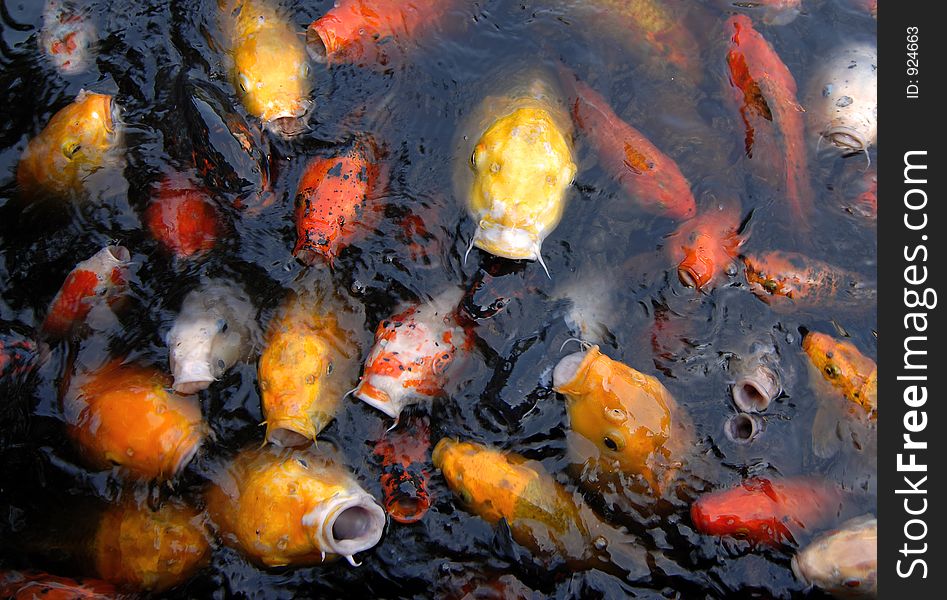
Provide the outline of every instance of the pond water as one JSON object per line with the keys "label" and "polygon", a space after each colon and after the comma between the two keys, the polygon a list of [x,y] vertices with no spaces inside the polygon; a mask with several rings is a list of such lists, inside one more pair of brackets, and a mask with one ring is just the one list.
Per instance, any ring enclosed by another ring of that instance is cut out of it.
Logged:
{"label": "pond water", "polygon": [[[331,286],[365,311],[359,358],[365,363],[375,326],[402,306],[455,286],[468,290],[465,308],[475,318],[473,354],[452,371],[446,397],[416,409],[431,414],[432,443],[445,436],[476,440],[538,460],[571,492],[582,494],[567,467],[565,404],[551,388],[551,370],[570,349],[563,289],[574,286],[607,303],[609,334],[601,351],[661,380],[693,421],[707,488],[734,486],[745,477],[809,475],[842,483],[852,498],[842,518],[875,511],[875,465],[867,450],[821,458],[813,451],[812,430],[824,388],[813,383],[801,343],[805,330],[847,336],[869,358],[877,355],[875,306],[871,300],[854,307],[829,303],[780,309],[751,294],[741,268],[701,293],[681,284],[665,248],[677,222],[638,211],[583,137],[576,137],[577,172],[562,221],[541,246],[545,264],[499,260],[475,249],[465,258],[476,225],[453,187],[459,157],[456,131],[487,96],[504,94],[507,73],[518,68],[570,69],[605,97],[616,111],[676,162],[690,183],[699,209],[728,198],[740,201],[746,255],[773,250],[797,251],[875,282],[876,224],[848,207],[864,189],[865,171],[877,152],[844,157],[810,147],[808,164],[817,207],[807,227],[792,218],[777,185],[749,169],[744,156],[744,126],[732,102],[726,55],[730,35],[723,23],[738,10],[750,15],[804,90],[815,71],[841,43],[875,40],[877,22],[852,1],[805,0],[799,17],[784,25],[762,23],[761,12],[716,0],[668,2],[695,38],[696,78],[670,77],[660,59],[643,55],[619,25],[596,19],[588,1],[455,0],[443,22],[411,43],[409,58],[380,67],[313,64],[313,106],[306,131],[286,139],[267,130],[254,134],[259,155],[268,155],[272,202],[252,210],[241,209],[247,189],[260,181],[259,165],[212,125],[231,119],[257,129],[259,121],[245,113],[231,83],[217,4],[212,1],[89,1],[101,43],[87,72],[61,76],[37,49],[43,2],[4,0],[0,21],[0,221],[0,323],[4,335],[32,339],[70,269],[109,243],[122,244],[133,254],[129,303],[93,333],[50,344],[44,363],[27,377],[6,377],[0,391],[0,566],[75,576],[92,573],[63,546],[80,547],[103,504],[115,502],[126,483],[119,471],[89,471],[66,433],[58,392],[76,357],[94,364],[111,355],[168,370],[165,339],[186,294],[207,276],[230,278],[249,291],[263,329],[289,293]],[[432,508],[418,524],[388,523],[382,541],[353,567],[343,560],[317,567],[261,569],[221,543],[214,546],[210,564],[166,597],[459,597],[483,584],[476,598],[533,591],[540,597],[799,597],[810,593],[789,569],[794,547],[759,548],[744,541],[703,536],[695,531],[683,502],[649,517],[601,511],[602,518],[627,527],[663,558],[650,577],[633,583],[601,571],[547,571],[502,530],[465,511],[430,464]],[[357,132],[368,132],[385,150],[390,176],[383,215],[373,232],[343,251],[330,270],[321,264],[306,267],[294,259],[293,199],[306,159],[348,144]],[[122,108],[125,155],[123,175],[107,182],[98,198],[78,202],[26,197],[16,184],[16,165],[28,141],[82,89],[111,94]],[[238,449],[264,441],[255,354],[200,394],[202,412],[214,434],[173,484],[143,486],[138,493],[157,505],[176,497],[199,508],[210,472]],[[189,169],[206,156],[216,162],[201,181],[211,188],[225,225],[212,251],[194,260],[177,260],[149,234],[143,217],[153,186],[170,169]],[[732,406],[727,358],[762,338],[775,340],[786,392],[764,412],[765,430],[751,445],[736,444],[723,434]],[[381,499],[380,468],[372,447],[392,421],[363,403],[346,398],[336,418],[319,437],[335,444],[362,487]],[[273,0],[300,32],[333,6],[331,1]],[[427,235],[405,227],[420,218]],[[586,492],[590,504],[603,511],[601,500]]]}

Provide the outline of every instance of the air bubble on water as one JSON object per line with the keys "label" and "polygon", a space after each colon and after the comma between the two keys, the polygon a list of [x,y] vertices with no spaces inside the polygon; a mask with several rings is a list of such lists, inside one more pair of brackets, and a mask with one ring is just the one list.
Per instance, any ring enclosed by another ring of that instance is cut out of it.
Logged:
{"label": "air bubble on water", "polygon": [[843,96],[836,101],[836,106],[841,107],[845,107],[849,106],[853,103],[853,99],[849,96]]}
{"label": "air bubble on water", "polygon": [[356,295],[360,295],[364,293],[366,288],[365,284],[360,281],[361,280],[356,279],[352,283],[350,288],[352,293]]}

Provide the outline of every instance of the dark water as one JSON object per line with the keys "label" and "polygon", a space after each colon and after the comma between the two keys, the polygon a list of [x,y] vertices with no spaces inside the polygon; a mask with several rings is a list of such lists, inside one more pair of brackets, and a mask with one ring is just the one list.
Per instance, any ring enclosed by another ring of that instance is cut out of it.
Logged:
{"label": "dark water", "polygon": [[[718,198],[739,198],[750,235],[744,251],[796,250],[875,280],[876,249],[874,225],[843,208],[858,192],[866,157],[809,156],[818,212],[809,238],[801,236],[772,187],[744,170],[742,125],[728,101],[724,2],[691,2],[686,21],[701,45],[702,80],[694,87],[663,77],[605,31],[581,19],[570,2],[461,1],[442,29],[423,39],[408,63],[384,69],[313,65],[316,82],[310,131],[289,140],[262,133],[263,152],[270,152],[276,203],[252,216],[232,207],[256,176],[253,164],[238,153],[214,183],[227,230],[208,257],[176,262],[141,226],[150,186],[169,168],[190,168],[193,155],[229,156],[225,139],[203,136],[198,125],[227,110],[254,125],[236,100],[223,63],[215,2],[112,1],[91,3],[102,41],[94,67],[84,74],[60,77],[35,49],[42,2],[5,0],[0,21],[0,106],[0,319],[4,331],[31,336],[72,266],[110,242],[130,248],[136,266],[128,308],[97,337],[59,344],[35,376],[2,382],[0,413],[0,566],[83,574],[51,557],[26,552],[19,539],[40,536],[55,514],[68,514],[79,532],[92,517],[80,508],[86,500],[114,501],[123,485],[117,473],[88,472],[65,434],[56,394],[69,353],[122,356],[167,370],[165,338],[185,294],[205,276],[230,277],[250,291],[264,326],[290,290],[336,285],[365,308],[365,337],[401,303],[433,295],[450,285],[472,288],[470,307],[504,299],[503,311],[477,322],[475,355],[453,374],[449,397],[431,406],[433,441],[444,435],[473,439],[539,459],[572,491],[577,488],[565,472],[566,417],[562,399],[550,390],[551,371],[569,334],[556,290],[575,281],[614,299],[612,337],[604,352],[660,379],[691,416],[713,485],[731,486],[747,475],[815,475],[837,480],[853,493],[852,514],[875,512],[873,462],[852,452],[821,460],[812,453],[811,429],[818,405],[800,345],[803,330],[845,333],[868,356],[876,356],[874,306],[777,311],[753,297],[740,274],[706,294],[683,287],[661,249],[676,223],[635,211],[581,140],[576,148],[579,170],[563,221],[542,246],[550,280],[539,265],[498,261],[476,251],[462,261],[474,227],[453,187],[455,128],[497,84],[504,65],[535,63],[552,68],[562,61],[609,99],[618,112],[679,163],[701,207]],[[437,473],[432,480],[433,508],[419,525],[390,523],[382,540],[354,569],[343,561],[316,568],[261,570],[224,545],[215,548],[211,565],[168,597],[421,597],[459,595],[465,584],[510,573],[543,597],[795,597],[806,593],[789,569],[791,549],[754,549],[744,542],[699,536],[684,511],[646,522],[641,541],[667,557],[649,581],[632,585],[599,571],[547,573],[505,534],[461,509]],[[375,233],[342,253],[333,272],[294,261],[293,193],[306,158],[345,143],[358,131],[369,131],[387,147],[392,173],[385,214]],[[15,185],[15,165],[28,140],[82,88],[114,94],[124,110],[127,180],[101,201],[77,205],[25,202]],[[155,499],[177,496],[198,504],[210,469],[238,448],[263,440],[255,363],[238,365],[200,397],[214,437],[175,483],[149,491]],[[725,358],[762,335],[776,339],[788,393],[767,410],[764,435],[750,446],[737,446],[723,436],[723,423],[732,412]],[[792,71],[801,88],[832,48],[843,41],[874,39],[876,22],[842,1],[805,1],[805,13],[787,26],[758,26]],[[380,498],[372,443],[390,423],[366,405],[348,400],[322,436],[340,447],[361,485]],[[300,32],[332,5],[329,1],[282,1]],[[408,214],[422,218],[430,236],[407,240],[401,223]],[[405,242],[425,244],[427,256],[412,256]]]}

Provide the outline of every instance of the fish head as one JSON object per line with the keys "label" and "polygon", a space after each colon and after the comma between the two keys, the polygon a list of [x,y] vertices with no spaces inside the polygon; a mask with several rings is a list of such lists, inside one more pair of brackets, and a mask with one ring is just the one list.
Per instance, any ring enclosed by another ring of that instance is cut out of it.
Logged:
{"label": "fish head", "polygon": [[444,374],[454,358],[456,349],[452,338],[454,334],[451,330],[417,318],[417,311],[413,308],[381,323],[376,334],[376,342],[367,360],[361,380],[354,393],[356,397],[393,418],[398,418],[404,407],[416,401],[433,397],[440,392]]}
{"label": "fish head", "polygon": [[441,472],[449,487],[468,509],[494,524],[502,518],[509,520],[515,519],[517,506],[527,492],[527,488],[540,477],[539,472],[513,463],[506,454],[473,442],[464,442],[442,437],[432,452],[432,462]]}
{"label": "fish head", "polygon": [[312,106],[310,77],[311,71],[305,52],[294,38],[286,40],[266,32],[248,38],[234,52],[235,69],[234,74],[235,83],[247,111],[260,119],[277,133],[289,136],[301,132],[305,127],[305,117]]}
{"label": "fish head", "polygon": [[76,100],[54,116],[44,133],[52,137],[68,164],[96,166],[101,163],[102,157],[107,151],[114,147],[117,141],[120,109],[110,95],[94,93],[83,90],[77,96]]}
{"label": "fish head", "polygon": [[469,209],[478,221],[478,227],[472,244],[494,255],[512,259],[538,260],[542,241],[558,223],[564,210],[566,192],[577,172],[570,143],[554,116],[537,101],[531,101],[495,121],[484,132],[474,147],[470,160],[474,175],[473,183],[469,193]]}
{"label": "fish head", "polygon": [[810,585],[815,585],[837,598],[875,597],[877,593],[877,519],[869,514],[851,520],[841,525],[838,530],[822,534],[792,559],[792,568],[797,578]]}
{"label": "fish head", "polygon": [[263,405],[266,409],[267,425],[267,440],[278,445],[287,446],[303,445],[314,439],[317,433],[329,423],[331,415],[315,410],[320,398],[327,394],[335,394],[338,386],[334,384],[338,378],[335,372],[340,356],[331,346],[329,340],[302,323],[290,322],[279,324],[279,330],[272,335],[261,356],[258,371]]}
{"label": "fish head", "polygon": [[326,497],[311,497],[311,509],[303,515],[302,523],[314,545],[324,552],[342,556],[355,566],[354,554],[373,548],[381,539],[386,522],[386,514],[373,497],[363,490],[349,477],[337,469],[326,469],[322,476],[326,489],[333,489],[332,493]]}
{"label": "fish head", "polygon": [[[623,472],[647,475],[651,455],[662,447],[669,437],[671,428],[671,413],[665,398],[644,375],[602,354],[596,345],[562,358],[553,371],[554,390],[565,396],[571,431],[594,445],[594,450],[588,449],[590,456],[584,458],[596,460],[604,467],[618,466]],[[575,448],[587,448],[588,444],[580,443]]]}
{"label": "fish head", "polygon": [[[126,500],[120,504],[110,507],[101,518],[94,542],[95,561],[98,573],[107,580],[132,586],[143,591],[161,592],[184,582],[209,562],[211,551],[208,533],[201,524],[199,512],[174,501],[165,502],[157,511],[139,502]],[[164,565],[175,565],[171,570]]]}
{"label": "fish head", "polygon": [[385,497],[385,508],[388,514],[399,523],[413,523],[419,521],[429,509],[431,501],[427,485],[427,473],[417,463],[413,463],[407,467],[400,465],[395,465],[386,468],[381,478],[381,482]]}
{"label": "fish head", "polygon": [[684,256],[678,266],[678,275],[682,284],[699,289],[707,285],[715,275],[718,269],[711,239],[705,234],[699,234],[693,243],[682,247]]}
{"label": "fish head", "polygon": [[167,341],[169,348],[170,367],[174,378],[173,389],[181,394],[191,394],[207,388],[216,379],[212,369],[212,350],[215,337],[219,334],[225,323],[209,314],[205,314],[184,319],[179,318],[168,334]]}

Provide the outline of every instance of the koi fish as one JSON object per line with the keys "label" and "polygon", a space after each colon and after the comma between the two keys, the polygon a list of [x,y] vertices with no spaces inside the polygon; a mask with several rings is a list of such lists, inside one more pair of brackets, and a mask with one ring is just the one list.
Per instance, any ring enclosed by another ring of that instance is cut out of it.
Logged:
{"label": "koi fish", "polygon": [[167,177],[160,182],[151,202],[145,213],[145,220],[152,236],[179,258],[185,259],[205,253],[214,247],[218,234],[219,226],[217,213],[207,191],[195,185],[184,175],[174,174]]}
{"label": "koi fish", "polygon": [[558,224],[564,211],[567,191],[573,180],[577,168],[574,160],[569,117],[560,104],[559,96],[542,73],[525,75],[526,84],[505,81],[511,91],[501,98],[487,98],[478,110],[483,116],[470,126],[470,134],[461,145],[466,167],[458,172],[457,194],[467,200],[468,211],[478,226],[470,244],[487,252],[505,258],[543,261],[540,252],[541,243]]}
{"label": "koi fish", "polygon": [[842,492],[837,486],[806,478],[775,480],[760,478],[750,478],[735,487],[702,495],[691,506],[691,521],[699,532],[706,535],[738,537],[757,544],[774,545],[785,543],[795,544],[795,536],[805,530],[816,530],[836,515],[842,500]]}
{"label": "koi fish", "polygon": [[877,141],[877,131],[878,59],[876,45],[863,43],[846,46],[831,51],[830,56],[810,82],[810,90],[807,100],[807,116],[811,131],[818,133],[820,142],[825,138],[833,146],[845,154],[864,152]]}
{"label": "koi fish", "polygon": [[336,311],[322,300],[310,297],[295,297],[288,302],[281,315],[271,322],[259,364],[258,375],[266,427],[266,441],[282,446],[296,446],[310,443],[334,417],[342,398],[355,376],[356,358],[359,353],[353,334],[342,327],[336,317]]}
{"label": "koi fish", "polygon": [[421,305],[415,305],[380,323],[375,335],[375,344],[367,359],[362,377],[354,392],[356,397],[396,420],[405,406],[415,402],[429,400],[442,393],[448,370],[455,358],[458,349],[467,350],[468,341],[466,332],[458,323],[456,310],[462,296],[462,290],[452,289]]}
{"label": "koi fish", "polygon": [[800,306],[823,306],[829,304],[855,304],[874,298],[875,290],[861,283],[858,276],[826,263],[811,259],[801,254],[792,252],[773,251],[757,256],[743,256],[746,276],[752,292],[760,299],[770,304],[783,303],[787,299]]}
{"label": "koi fish", "polygon": [[643,134],[618,116],[603,97],[573,75],[567,73],[562,76],[564,83],[571,92],[572,116],[578,128],[589,140],[605,169],[618,181],[629,196],[644,210],[650,213],[676,219],[688,219],[696,213],[696,203],[689,184],[674,161],[663,153]]}
{"label": "koi fish", "polygon": [[220,0],[225,31],[229,34],[234,70],[233,74],[234,84],[248,113],[259,118],[267,125],[283,135],[294,135],[304,128],[304,118],[312,105],[310,71],[305,46],[292,25],[279,14],[267,0]]}
{"label": "koi fish", "polygon": [[873,419],[877,416],[877,366],[875,362],[864,355],[849,341],[839,341],[826,334],[809,332],[803,340],[802,347],[817,370],[852,403],[860,408]]}
{"label": "koi fish", "polygon": [[837,529],[820,535],[792,558],[792,569],[797,578],[809,585],[817,587],[837,598],[877,598],[878,543],[877,519],[871,515],[865,515],[845,522]]}
{"label": "koi fish", "polygon": [[[727,28],[733,32],[727,58],[731,84],[741,117],[746,129],[745,148],[747,158],[775,162],[777,155],[784,158],[784,162],[778,166],[784,178],[784,191],[789,201],[795,226],[807,227],[813,210],[813,192],[808,172],[805,138],[804,110],[797,100],[797,86],[792,74],[769,43],[753,28],[752,21],[746,15],[735,15],[727,20]],[[762,135],[771,139],[779,138],[779,153],[754,153],[755,139]],[[776,164],[767,167],[776,170]]]}
{"label": "koi fish", "polygon": [[208,513],[227,544],[238,549],[254,561],[267,567],[315,565],[343,556],[355,567],[354,555],[372,548],[380,541],[386,521],[385,513],[372,496],[362,489],[350,474],[325,455],[308,450],[269,449],[243,450],[231,462],[216,473],[205,496]]}
{"label": "koi fish", "polygon": [[384,495],[384,506],[388,514],[397,522],[407,524],[421,520],[432,504],[428,484],[430,476],[427,466],[430,444],[430,426],[428,417],[417,417],[388,432],[375,443],[374,454],[380,458],[382,463],[381,485]]}
{"label": "koi fish", "polygon": [[186,582],[200,569],[209,564],[211,552],[208,533],[202,525],[202,513],[178,501],[165,501],[157,511],[135,501],[126,500],[109,508],[102,516],[93,539],[94,564],[98,576],[123,588],[145,592],[161,592]]}
{"label": "koi fish", "polygon": [[667,246],[672,261],[678,265],[678,276],[683,284],[700,290],[707,287],[716,279],[725,274],[737,256],[739,248],[743,241],[738,234],[740,223],[739,205],[735,202],[728,202],[715,206],[694,218],[684,222],[668,239]]}
{"label": "koi fish", "polygon": [[117,465],[138,478],[164,480],[174,478],[193,458],[208,433],[197,398],[169,392],[170,378],[157,370],[114,360],[94,372],[74,375],[63,402],[69,433],[90,465],[104,469]]}
{"label": "koi fish", "polygon": [[763,412],[782,392],[782,379],[779,368],[776,348],[770,343],[758,343],[751,346],[747,353],[741,356],[731,356],[728,361],[728,370],[734,379],[730,389],[735,406],[742,412]]}
{"label": "koi fish", "polygon": [[82,7],[80,2],[69,0],[47,0],[43,13],[43,23],[38,40],[41,49],[49,60],[60,73],[67,75],[76,74],[86,70],[94,55],[93,45],[96,40],[96,32],[87,7]]}
{"label": "koi fish", "polygon": [[71,271],[57,294],[54,298],[41,328],[47,335],[64,336],[77,324],[84,321],[94,306],[103,302],[112,307],[121,299],[127,288],[126,278],[131,256],[129,251],[123,246],[107,246],[86,260],[81,262]]}
{"label": "koi fish", "polygon": [[173,390],[183,394],[191,394],[207,388],[239,360],[247,358],[252,343],[260,339],[261,334],[255,319],[255,309],[246,293],[235,285],[225,281],[211,281],[188,293],[184,300],[180,312],[167,336],[171,369],[174,379]]}
{"label": "koi fish", "polygon": [[340,250],[359,237],[372,229],[378,216],[378,210],[373,201],[380,183],[380,169],[377,163],[373,144],[357,142],[342,155],[326,158],[320,157],[312,160],[307,167],[299,183],[295,198],[295,214],[297,241],[292,254],[304,264],[312,265],[320,254],[332,265]]}
{"label": "koi fish", "polygon": [[93,174],[103,168],[116,166],[118,150],[121,142],[119,109],[111,96],[81,90],[74,101],[54,114],[40,134],[30,140],[20,159],[17,169],[17,181],[21,189],[27,193],[45,192],[56,196],[79,196],[83,191],[85,181]]}
{"label": "koi fish", "polygon": [[0,575],[0,597],[16,600],[121,600],[130,596],[121,593],[111,584],[105,581],[87,578],[75,579],[57,576],[37,571],[2,571]]}
{"label": "koi fish", "polygon": [[628,535],[620,534],[597,519],[589,508],[559,484],[540,463],[512,453],[502,452],[477,443],[442,438],[432,452],[433,464],[440,470],[450,489],[461,501],[464,508],[493,525],[505,520],[514,541],[531,551],[549,566],[564,562],[569,568],[580,570],[595,568],[627,577],[630,573],[636,576],[648,570],[636,544]]}
{"label": "koi fish", "polygon": [[693,437],[688,420],[671,395],[657,379],[603,355],[597,346],[591,346],[562,358],[553,370],[553,389],[565,397],[570,426],[569,451],[573,461],[602,476],[617,473],[642,479],[655,495],[660,496],[681,466]]}
{"label": "koi fish", "polygon": [[311,57],[318,62],[373,63],[386,66],[394,57],[409,54],[408,44],[442,21],[451,3],[444,0],[339,0],[330,10],[310,25],[307,30],[307,48]]}

